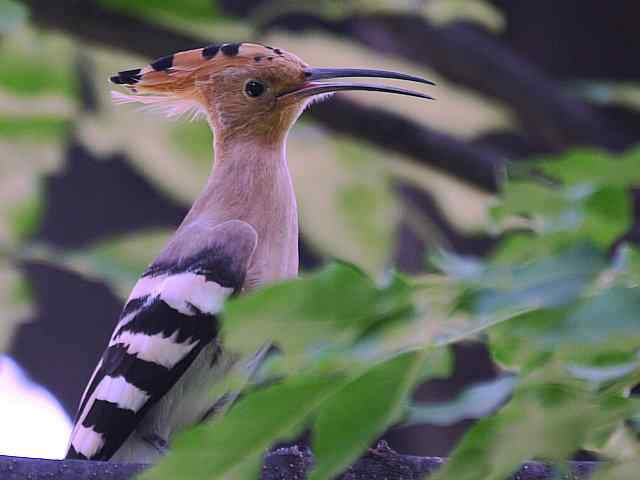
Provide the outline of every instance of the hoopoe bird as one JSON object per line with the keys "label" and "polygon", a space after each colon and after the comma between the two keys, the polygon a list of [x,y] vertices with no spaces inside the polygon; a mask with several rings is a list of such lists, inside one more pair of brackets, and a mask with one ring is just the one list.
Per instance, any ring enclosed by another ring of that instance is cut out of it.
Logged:
{"label": "hoopoe bird", "polygon": [[120,72],[110,80],[129,89],[127,94],[113,92],[116,103],[137,102],[172,116],[187,114],[205,116],[213,133],[215,162],[205,187],[171,239],[134,286],[107,346],[84,391],[70,440],[67,458],[143,462],[154,462],[165,452],[174,433],[202,421],[216,400],[209,397],[210,388],[228,372],[235,360],[218,339],[220,313],[225,299],[268,283],[298,275],[298,219],[295,194],[285,155],[288,131],[309,103],[339,90],[358,90],[384,92],[431,99],[427,94],[378,84],[330,81],[335,78],[378,77],[434,84],[422,78],[391,71],[343,68],[311,68],[298,57],[286,51],[259,44],[245,43],[209,46],[162,57],[145,67]]}

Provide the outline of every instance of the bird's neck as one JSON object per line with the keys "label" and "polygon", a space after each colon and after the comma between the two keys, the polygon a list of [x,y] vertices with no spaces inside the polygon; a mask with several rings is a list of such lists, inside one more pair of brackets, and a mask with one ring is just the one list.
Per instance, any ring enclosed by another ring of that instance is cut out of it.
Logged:
{"label": "bird's neck", "polygon": [[298,268],[298,223],[296,199],[286,159],[285,139],[275,144],[257,144],[244,141],[222,141],[214,143],[215,159],[212,172],[203,191],[184,220],[183,225],[198,222],[216,225],[225,221],[235,219],[247,222],[255,228],[258,234],[258,245],[249,275],[249,282],[257,284],[296,276]]}

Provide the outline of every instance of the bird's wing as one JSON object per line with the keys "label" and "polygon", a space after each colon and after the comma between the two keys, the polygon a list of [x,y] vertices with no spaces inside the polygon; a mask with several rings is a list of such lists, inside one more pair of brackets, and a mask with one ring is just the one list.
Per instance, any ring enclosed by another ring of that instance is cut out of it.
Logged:
{"label": "bird's wing", "polygon": [[185,371],[206,344],[215,340],[218,330],[217,316],[226,298],[242,289],[249,262],[257,245],[257,233],[249,224],[232,219],[215,227],[192,226],[181,229],[161,254],[137,282],[125,306],[110,341],[89,382],[82,398],[70,442],[67,458],[107,460],[116,452],[134,430],[150,407],[167,393]]}

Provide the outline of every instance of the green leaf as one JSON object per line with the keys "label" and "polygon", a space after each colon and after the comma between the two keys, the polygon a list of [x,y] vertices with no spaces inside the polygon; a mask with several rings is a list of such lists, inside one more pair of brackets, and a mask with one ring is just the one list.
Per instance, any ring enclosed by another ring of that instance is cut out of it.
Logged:
{"label": "green leaf", "polygon": [[598,250],[588,245],[579,246],[555,256],[543,258],[533,262],[506,267],[501,266],[486,270],[484,274],[470,285],[473,290],[470,294],[469,307],[472,313],[480,317],[489,317],[497,315],[511,315],[538,308],[559,306],[575,301],[606,265],[604,255]]}
{"label": "green leaf", "polygon": [[566,317],[569,307],[565,306],[557,308],[538,309],[515,316],[508,321],[496,325],[488,330],[492,355],[497,362],[508,367],[514,368],[518,367],[522,370],[527,371],[533,368],[538,368],[549,360],[549,355],[553,350],[553,332],[562,328],[562,323]]}
{"label": "green leaf", "polygon": [[231,350],[247,353],[255,352],[268,338],[289,355],[307,353],[329,345],[336,347],[347,344],[371,329],[384,323],[405,319],[411,317],[411,289],[398,279],[385,287],[378,287],[364,274],[352,266],[341,263],[336,263],[304,278],[269,286],[229,302],[225,306],[223,326],[225,340]]}
{"label": "green leaf", "polygon": [[540,363],[548,361],[551,355],[569,362],[566,367],[580,378],[593,381],[606,381],[608,376],[622,375],[627,365],[634,363],[633,353],[640,341],[640,329],[637,313],[640,309],[640,296],[637,289],[614,286],[595,295],[557,308],[539,309],[515,316],[508,321],[492,327],[489,331],[492,353],[497,361],[510,367],[519,366],[528,369],[539,367]]}
{"label": "green leaf", "polygon": [[563,211],[570,205],[570,201],[565,192],[555,187],[545,185],[529,181],[512,181],[505,183],[497,204],[492,210],[492,216],[497,220],[501,220],[516,215],[556,215]]}
{"label": "green leaf", "polygon": [[539,166],[545,173],[560,180],[568,185],[582,184],[618,186],[622,187],[634,185],[640,181],[640,170],[638,166],[640,162],[640,149],[636,148],[617,156],[611,155],[599,150],[589,149],[577,149],[565,154],[559,158],[548,158]]}
{"label": "green leaf", "polygon": [[591,239],[597,244],[607,248],[628,229],[631,223],[632,209],[630,194],[624,187],[607,186],[596,190],[586,198],[582,205],[584,209],[584,219],[577,233],[582,236]]}
{"label": "green leaf", "polygon": [[239,472],[251,471],[257,457],[262,455],[266,449],[278,440],[292,439],[302,430],[308,417],[324,400],[342,385],[343,378],[337,374],[316,373],[293,376],[280,383],[246,395],[225,415],[182,434],[173,442],[171,452],[158,465],[142,474],[142,480],[151,480],[184,478],[209,480],[233,478],[241,478]]}
{"label": "green leaf", "polygon": [[346,384],[321,405],[314,425],[312,445],[315,456],[315,466],[309,480],[331,479],[355,460],[370,444],[374,439],[400,417],[407,396],[422,365],[425,356],[420,352],[409,352],[372,367],[362,375]]}
{"label": "green leaf", "polygon": [[481,418],[491,413],[502,405],[511,394],[517,382],[517,377],[510,375],[505,375],[494,380],[470,385],[454,399],[448,402],[429,404],[416,404],[410,408],[408,423],[413,424],[429,424],[442,426],[451,425],[465,419]]}
{"label": "green leaf", "polygon": [[599,345],[615,342],[618,346],[622,344],[637,346],[640,338],[640,290],[636,288],[625,288],[616,286],[608,289],[585,301],[568,317],[564,328],[561,333],[563,341],[570,341],[585,348],[590,344]]}
{"label": "green leaf", "polygon": [[522,463],[533,458],[551,461],[564,461],[577,449],[590,440],[594,433],[612,428],[633,410],[633,402],[618,396],[602,395],[578,388],[561,379],[556,382],[549,378],[541,382],[524,383],[517,389],[513,399],[497,414],[479,421],[456,448],[445,466],[434,476],[434,480],[474,480],[480,478],[484,480],[504,480]]}
{"label": "green leaf", "polygon": [[6,34],[24,24],[28,16],[28,10],[23,4],[13,0],[0,0],[0,34]]}

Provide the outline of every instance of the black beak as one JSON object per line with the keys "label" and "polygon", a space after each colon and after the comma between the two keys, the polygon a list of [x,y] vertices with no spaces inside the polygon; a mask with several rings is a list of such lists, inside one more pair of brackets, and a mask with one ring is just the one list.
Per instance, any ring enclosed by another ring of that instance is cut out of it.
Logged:
{"label": "black beak", "polygon": [[366,69],[344,68],[310,68],[305,70],[305,76],[306,82],[298,88],[280,95],[282,97],[295,96],[301,98],[332,92],[349,90],[374,91],[399,94],[433,100],[433,98],[420,92],[394,87],[366,83],[346,82],[342,83],[334,82],[315,82],[319,80],[338,78],[357,77],[382,78],[397,79],[418,82],[430,85],[435,85],[435,83],[420,77],[390,71]]}

